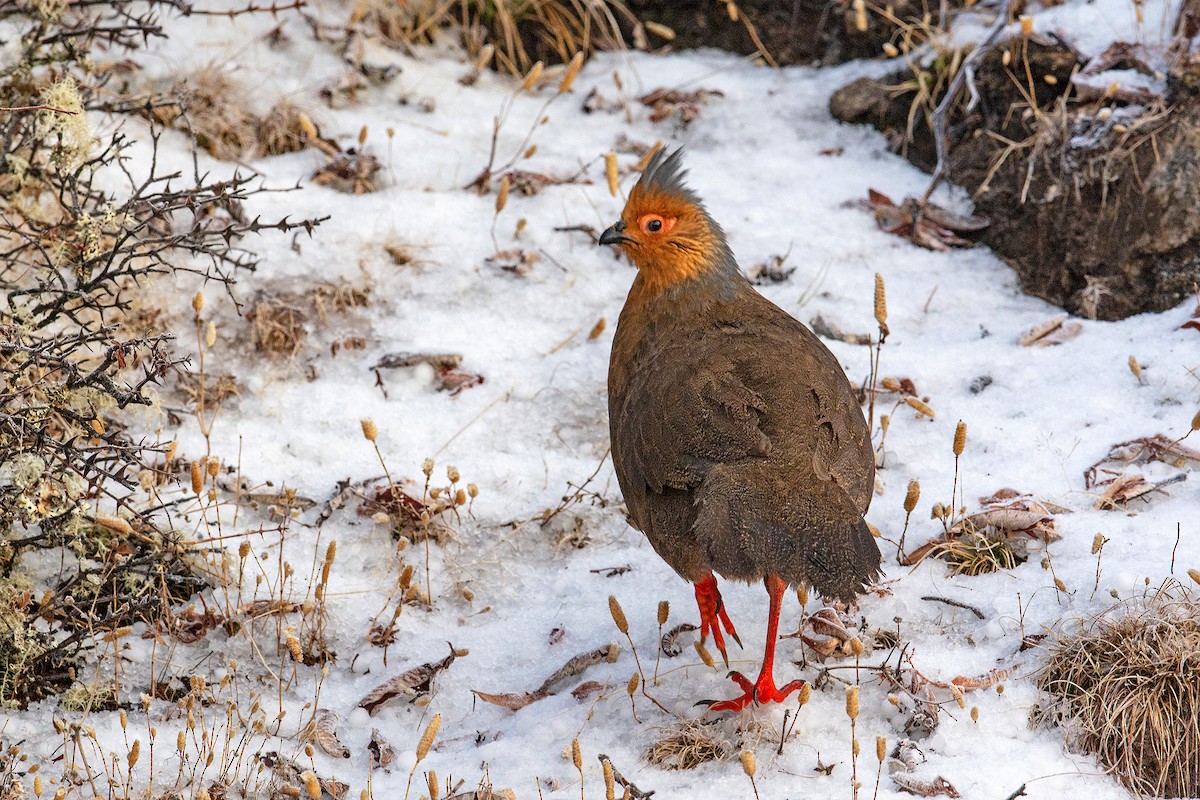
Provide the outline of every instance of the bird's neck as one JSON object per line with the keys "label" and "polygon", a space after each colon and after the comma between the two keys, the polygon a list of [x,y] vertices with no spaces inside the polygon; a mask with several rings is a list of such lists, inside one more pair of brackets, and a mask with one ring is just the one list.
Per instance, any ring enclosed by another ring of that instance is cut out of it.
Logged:
{"label": "bird's neck", "polygon": [[637,282],[645,293],[680,297],[697,292],[712,292],[727,293],[735,290],[740,274],[731,251],[721,242],[702,251],[690,252],[671,252],[667,258],[645,258],[646,254],[637,262],[638,272]]}

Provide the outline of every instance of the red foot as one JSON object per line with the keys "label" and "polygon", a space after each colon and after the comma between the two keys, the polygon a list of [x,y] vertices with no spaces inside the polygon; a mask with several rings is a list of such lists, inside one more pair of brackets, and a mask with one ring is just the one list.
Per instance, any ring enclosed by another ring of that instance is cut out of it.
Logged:
{"label": "red foot", "polygon": [[710,572],[708,576],[694,584],[694,589],[701,620],[701,642],[705,641],[711,631],[716,646],[720,653],[726,666],[728,666],[724,636],[724,632],[728,633],[738,645],[742,646],[737,633],[725,610],[722,598],[714,575]]}
{"label": "red foot", "polygon": [[[739,672],[732,672],[728,675],[743,691],[743,695],[730,701],[701,701],[713,711],[740,711],[752,702],[762,703],[783,702],[792,693],[801,689],[806,684],[801,680],[791,681],[779,689],[775,685],[773,674],[775,648],[778,635],[778,623],[782,600],[787,585],[777,576],[772,574],[767,576],[764,581],[770,597],[767,634],[762,667],[757,681],[753,683]],[[701,595],[697,584],[697,598]],[[715,579],[712,585],[715,591]]]}
{"label": "red foot", "polygon": [[776,688],[773,677],[769,672],[765,671],[760,674],[757,683],[753,683],[742,674],[735,671],[728,675],[743,691],[743,695],[731,700],[715,702],[705,701],[709,708],[714,711],[740,711],[753,702],[760,704],[784,702],[790,694],[800,690],[806,683],[802,680],[792,681],[780,688]]}

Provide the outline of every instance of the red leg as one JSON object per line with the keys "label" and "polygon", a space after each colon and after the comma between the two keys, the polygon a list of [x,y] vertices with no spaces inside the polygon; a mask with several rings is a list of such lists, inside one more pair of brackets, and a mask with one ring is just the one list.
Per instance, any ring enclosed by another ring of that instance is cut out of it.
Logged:
{"label": "red leg", "polygon": [[706,640],[710,632],[726,666],[728,666],[724,636],[726,631],[741,648],[741,643],[737,633],[725,610],[715,576],[710,572],[708,576],[694,584],[695,596],[700,614],[702,642]]}
{"label": "red leg", "polygon": [[729,676],[745,692],[739,697],[731,700],[709,703],[710,709],[718,711],[740,711],[752,702],[764,703],[783,702],[792,693],[802,688],[805,684],[803,680],[792,681],[780,688],[776,688],[773,675],[775,648],[778,636],[778,620],[786,585],[777,575],[771,574],[765,580],[770,599],[768,627],[762,667],[756,682],[752,683],[740,673],[734,672]]}

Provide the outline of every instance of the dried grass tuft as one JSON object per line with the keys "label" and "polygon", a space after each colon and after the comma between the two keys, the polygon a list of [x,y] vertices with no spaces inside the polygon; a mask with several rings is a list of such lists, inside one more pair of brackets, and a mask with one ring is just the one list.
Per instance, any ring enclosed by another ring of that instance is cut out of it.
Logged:
{"label": "dried grass tuft", "polygon": [[1200,797],[1200,649],[1200,604],[1183,584],[1171,580],[1152,593],[1115,605],[1087,621],[1077,632],[1060,636],[1048,646],[1050,655],[1038,678],[1038,686],[1051,697],[1049,702],[1033,711],[1033,723],[1063,725],[1070,745],[1097,755],[1106,769],[1132,791],[1162,797]]}
{"label": "dried grass tuft", "polygon": [[288,357],[294,356],[299,350],[303,341],[308,334],[306,312],[296,304],[284,298],[262,297],[255,304],[252,310],[246,316],[253,326],[254,345],[258,351]]}
{"label": "dried grass tuft", "polygon": [[986,530],[970,532],[963,536],[938,544],[931,554],[938,556],[950,564],[954,573],[975,576],[1003,570],[1013,569],[1018,565],[1019,559],[1005,536]]}
{"label": "dried grass tuft", "polygon": [[252,160],[260,157],[300,151],[307,146],[300,109],[288,100],[279,101],[265,116],[260,117],[248,109],[251,90],[235,80],[218,66],[212,65],[177,82],[167,93],[181,97],[180,103],[157,107],[150,113],[161,122],[193,136],[197,144],[216,158],[235,161]]}
{"label": "dried grass tuft", "polygon": [[695,719],[681,719],[677,726],[664,728],[660,737],[655,740],[646,752],[645,756],[649,763],[670,770],[690,770],[708,762],[733,759],[739,750],[734,743],[720,736],[714,723]]}
{"label": "dried grass tuft", "polygon": [[[452,29],[461,39],[478,66],[483,67],[494,58],[496,67],[515,76],[525,76],[536,61],[549,64],[569,64],[578,52],[587,55],[598,49],[623,49],[622,25],[635,29],[641,26],[625,3],[617,0],[463,0],[456,2],[416,2],[398,3],[393,0],[362,0],[356,13],[366,30],[377,30],[388,44],[408,47],[432,42],[443,30]],[[563,71],[562,79],[571,73]]]}

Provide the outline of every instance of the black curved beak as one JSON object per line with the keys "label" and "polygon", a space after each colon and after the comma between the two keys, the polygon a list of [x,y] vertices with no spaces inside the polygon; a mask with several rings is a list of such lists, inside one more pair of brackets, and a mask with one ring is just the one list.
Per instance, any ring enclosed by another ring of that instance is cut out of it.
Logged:
{"label": "black curved beak", "polygon": [[623,234],[627,227],[625,221],[619,221],[602,232],[597,243],[601,245],[609,245],[635,242],[632,238]]}

